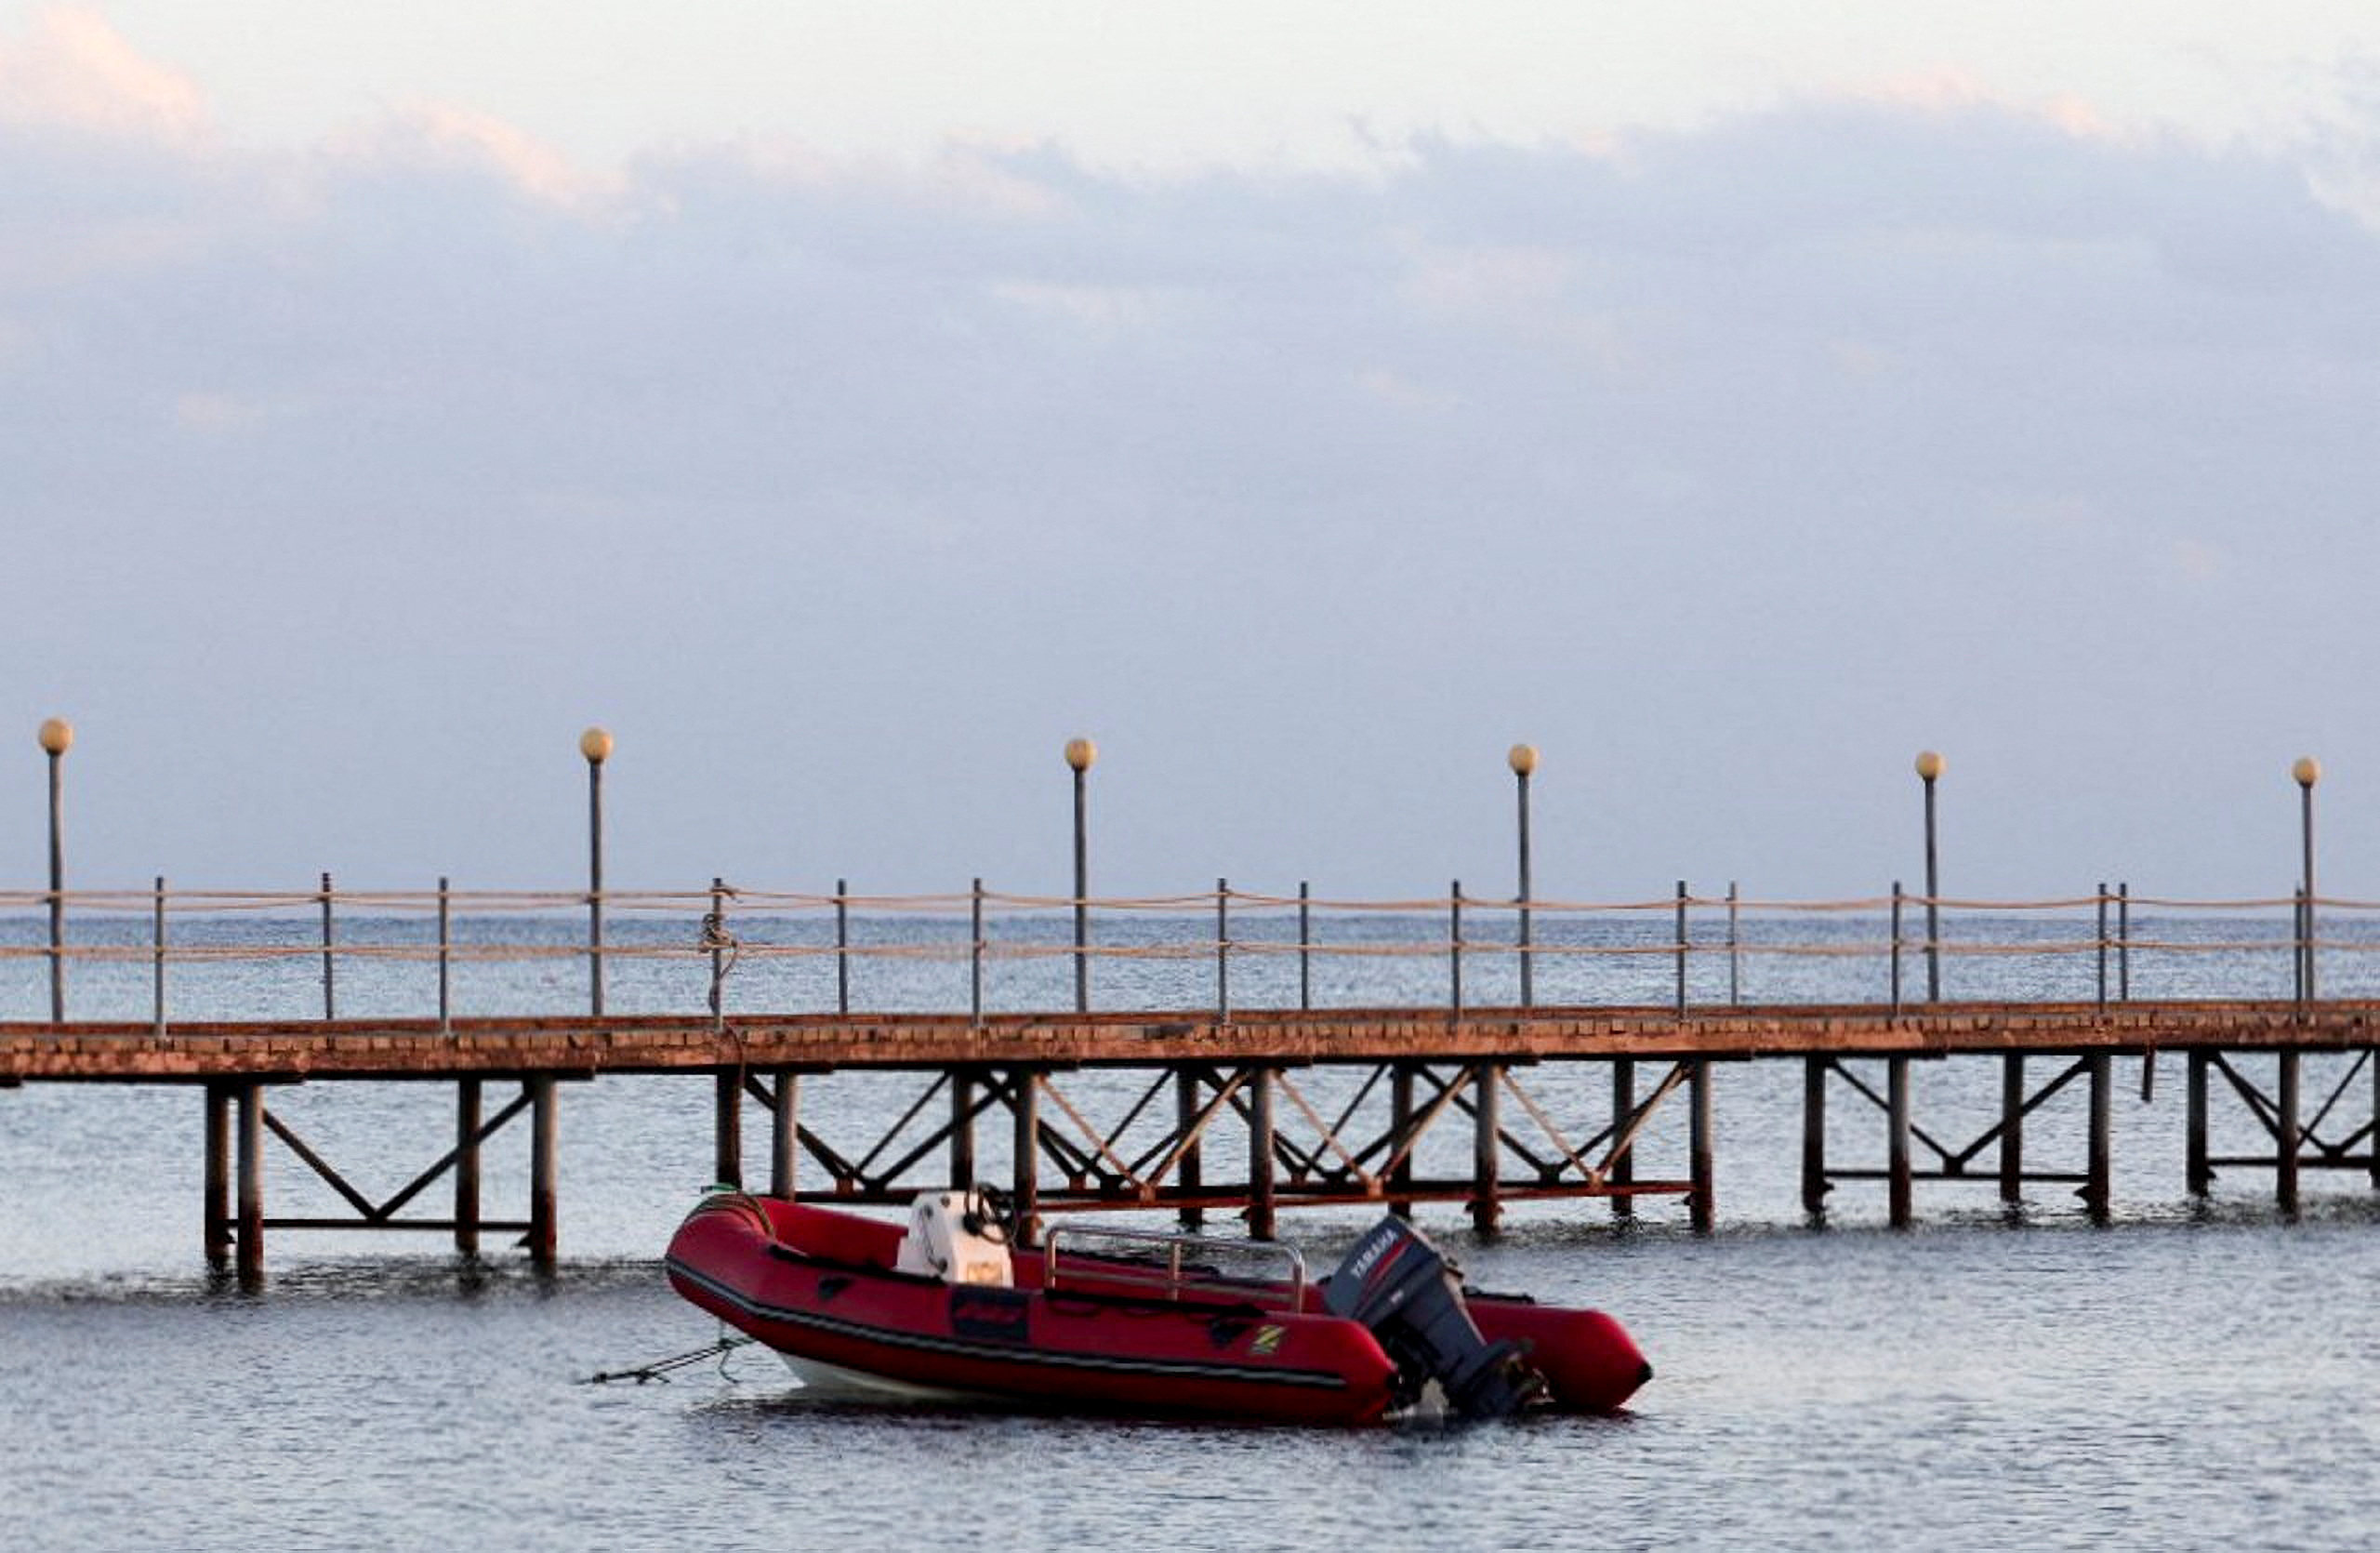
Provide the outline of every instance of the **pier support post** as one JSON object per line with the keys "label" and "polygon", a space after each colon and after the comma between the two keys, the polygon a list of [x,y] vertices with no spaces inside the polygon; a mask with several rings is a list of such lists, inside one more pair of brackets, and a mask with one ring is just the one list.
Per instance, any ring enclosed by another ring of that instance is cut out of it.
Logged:
{"label": "pier support post", "polygon": [[1250,1238],[1269,1241],[1276,1238],[1275,1120],[1274,1107],[1275,1073],[1270,1068],[1261,1068],[1252,1074],[1249,1088],[1249,1194],[1248,1223]]}
{"label": "pier support post", "polygon": [[1410,1064],[1399,1062],[1392,1065],[1390,1078],[1391,1131],[1395,1148],[1404,1156],[1389,1169],[1387,1184],[1390,1189],[1389,1213],[1409,1220],[1414,1204],[1410,1197],[1395,1195],[1398,1188],[1409,1188],[1412,1179],[1411,1143],[1408,1134],[1414,1116],[1414,1071]]}
{"label": "pier support post", "polygon": [[1893,1228],[1908,1228],[1913,1221],[1912,1182],[1911,1150],[1911,1096],[1910,1058],[1903,1056],[1888,1057],[1888,1217]]}
{"label": "pier support post", "polygon": [[262,1281],[263,1267],[263,1085],[248,1081],[236,1086],[237,1122],[237,1275],[243,1287],[253,1287]]}
{"label": "pier support post", "polygon": [[950,1187],[963,1190],[974,1185],[977,1175],[973,1118],[975,1083],[973,1075],[959,1069],[951,1074],[952,1111],[949,1142]]}
{"label": "pier support post", "polygon": [[740,1189],[743,1184],[742,1112],[742,1070],[731,1069],[715,1072],[714,1114],[715,1152],[713,1179],[717,1184]]}
{"label": "pier support post", "polygon": [[[1201,1142],[1192,1132],[1197,1123],[1201,1102],[1199,1075],[1195,1066],[1183,1065],[1176,1073],[1177,1122],[1183,1142],[1177,1166],[1177,1181],[1183,1194],[1194,1195],[1203,1188]],[[1196,1230],[1204,1225],[1204,1209],[1187,1201],[1179,1210],[1178,1219],[1183,1228]]]}
{"label": "pier support post", "polygon": [[2208,1150],[2208,1094],[2210,1061],[2206,1052],[2193,1049],[2186,1056],[2186,1190],[2190,1196],[2204,1197],[2210,1192],[2213,1177]]}
{"label": "pier support post", "polygon": [[1501,1065],[1484,1061],[1475,1067],[1474,1082],[1474,1179],[1470,1210],[1474,1232],[1483,1238],[1496,1235],[1501,1220],[1500,1182],[1500,1106]]}
{"label": "pier support post", "polygon": [[2020,1054],[2006,1054],[2003,1060],[1999,1150],[1999,1196],[2003,1204],[2019,1204],[2023,1197],[2022,1174],[2023,1170],[2025,1084],[2025,1057]]}
{"label": "pier support post", "polygon": [[1691,1228],[1697,1233],[1711,1233],[1715,1222],[1713,1143],[1712,1132],[1711,1061],[1704,1059],[1694,1062],[1689,1072],[1690,1161],[1691,1198],[1689,1206]]}
{"label": "pier support post", "polygon": [[479,1134],[482,1123],[482,1080],[468,1077],[457,1082],[456,1108],[456,1143],[455,1160],[454,1242],[456,1252],[466,1256],[478,1255],[481,1206],[481,1154]]}
{"label": "pier support post", "polygon": [[231,1251],[231,1091],[221,1082],[210,1082],[205,1087],[205,1160],[203,1225],[205,1253],[210,1268],[219,1272],[229,1266]]}
{"label": "pier support post", "polygon": [[793,1200],[797,1189],[800,1075],[792,1069],[777,1069],[772,1090],[770,1196],[784,1200]]}
{"label": "pier support post", "polygon": [[2088,1058],[2088,1138],[2086,1159],[2086,1178],[2081,1192],[2088,1214],[2094,1223],[2107,1224],[2111,1212],[2111,1122],[2112,1055],[2105,1051],[2093,1053]]}
{"label": "pier support post", "polygon": [[2279,1053],[2276,1204],[2282,1215],[2295,1215],[2299,1207],[2299,1188],[2301,1054],[2294,1049]]}
{"label": "pier support post", "polygon": [[[1625,1131],[1635,1106],[1634,1092],[1634,1061],[1629,1057],[1615,1058],[1612,1065],[1612,1109],[1615,1138]],[[1606,1184],[1618,1188],[1625,1188],[1633,1182],[1633,1146],[1617,1151],[1612,1158]],[[1622,1190],[1609,1197],[1613,1217],[1625,1220],[1633,1217],[1633,1197]]]}
{"label": "pier support post", "polygon": [[1039,1242],[1038,1171],[1040,1149],[1039,1100],[1042,1076],[1033,1069],[1020,1069],[1012,1071],[1013,1094],[1013,1159],[1012,1201],[1014,1232],[1021,1244],[1033,1245]]}
{"label": "pier support post", "polygon": [[1804,1059],[1804,1126],[1801,1175],[1801,1199],[1805,1214],[1814,1219],[1823,1217],[1829,1184],[1826,1174],[1825,1123],[1829,1058],[1811,1056]]}
{"label": "pier support post", "polygon": [[556,1080],[541,1075],[525,1081],[531,1098],[532,1129],[529,1251],[533,1268],[541,1272],[551,1272],[557,1265],[557,1109]]}

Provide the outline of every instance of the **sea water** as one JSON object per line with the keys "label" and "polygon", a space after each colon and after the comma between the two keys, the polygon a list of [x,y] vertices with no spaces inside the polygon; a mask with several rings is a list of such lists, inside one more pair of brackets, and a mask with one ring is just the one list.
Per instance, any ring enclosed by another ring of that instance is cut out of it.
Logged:
{"label": "sea water", "polygon": [[[704,1345],[717,1326],[667,1292],[656,1254],[711,1169],[707,1078],[611,1078],[564,1088],[561,1144],[562,1268],[540,1278],[507,1245],[466,1263],[430,1236],[276,1235],[265,1290],[244,1294],[208,1277],[198,1251],[200,1101],[185,1087],[27,1085],[0,1099],[0,1547],[812,1547],[2073,1546],[2365,1547],[2380,1533],[2373,1391],[2380,1379],[2380,1202],[2359,1172],[2312,1174],[2299,1221],[2271,1212],[2269,1172],[2228,1171],[2208,1202],[2182,1192],[2179,1061],[2168,1054],[2143,1101],[2138,1060],[2119,1064],[2114,1225],[2092,1228],[2062,1187],[2041,1186],[2011,1215],[1990,1184],[1919,1184],[1917,1229],[1884,1229],[1879,1183],[1839,1184],[1823,1228],[1798,1213],[1799,1064],[1728,1064],[1716,1076],[1720,1230],[1695,1237],[1668,1201],[1621,1225],[1602,1201],[1516,1205],[1496,1241],[1475,1241],[1459,1205],[1424,1206],[1418,1220],[1480,1285],[1609,1309],[1633,1331],[1659,1372],[1624,1416],[1326,1431],[878,1404],[805,1395],[774,1359],[750,1348],[643,1386],[586,1378]],[[321,1083],[273,1092],[272,1107],[369,1191],[390,1191],[443,1150],[453,1121],[445,1085]],[[1966,928],[2018,953],[1951,960],[1950,996],[2095,996],[2097,954],[2070,952],[2073,923],[2026,919]],[[301,1015],[322,996],[315,968],[280,958],[172,968],[175,1015]],[[2136,996],[2287,993],[2287,954],[2245,948],[2133,957]],[[1873,999],[1888,968],[1874,955],[1745,957],[1737,990],[1750,998]],[[1442,1002],[1448,966],[1420,952],[1317,962],[1318,1002]],[[580,962],[473,962],[456,984],[463,1010],[562,1008],[585,991]],[[1547,958],[1540,1000],[1664,1002],[1665,958]],[[1918,1121],[1964,1142],[1996,1114],[1996,1062],[1921,1064]],[[860,1075],[805,1085],[804,1122],[863,1147],[916,1089]],[[754,953],[726,977],[730,1009],[831,1005],[832,961]],[[1213,993],[1210,964],[1160,956],[1097,967],[1103,1003],[1194,1007]],[[859,962],[861,1002],[964,1007],[964,955]],[[700,1008],[708,962],[692,954],[607,966],[615,1007]],[[342,1012],[422,1013],[424,964],[394,959],[340,966]],[[76,1012],[146,1018],[144,967],[76,964]],[[2030,1165],[2080,1165],[2080,1084],[2029,1119]],[[1071,996],[1066,962],[998,961],[993,1006],[1051,1006]],[[2309,1106],[2347,1084],[2327,1135],[2368,1118],[2372,1081],[2347,1057],[2307,1059]],[[1838,1084],[1829,1131],[1837,1163],[1881,1163],[1882,1120]],[[1370,1216],[1338,1209],[1285,1215],[1284,1234],[1325,1268]],[[1547,1066],[1521,1076],[1561,1120],[1593,1112],[1602,1074]],[[268,1165],[271,1213],[337,1212],[337,1201],[277,1147]],[[2242,945],[2278,937],[2270,921],[2135,924],[2143,940]],[[1295,997],[1292,957],[1251,953],[1230,973],[1241,1006]],[[518,1130],[489,1144],[486,1211],[509,1217],[526,1193]],[[964,942],[963,922],[868,921],[855,936],[911,946]],[[1875,924],[1746,922],[1745,939],[1868,941]],[[1339,942],[1424,941],[1438,924],[1371,918],[1326,923]],[[13,960],[0,1011],[28,1018],[46,1004],[39,961]],[[2363,995],[2370,957],[2339,952],[2321,966],[2324,989]],[[575,923],[512,921],[463,932],[569,944]],[[2217,1095],[2216,1151],[2252,1148],[2254,1122]],[[1697,1002],[1726,997],[1725,956],[1697,953],[1688,974]],[[1677,1169],[1674,1117],[1647,1138],[1645,1173]],[[1058,1081],[1104,1116],[1130,1098],[1079,1074]],[[1512,996],[1484,951],[1465,971],[1475,1002]],[[1109,940],[1160,942],[1186,923],[1104,925]],[[343,923],[352,941],[408,939],[419,923]],[[241,923],[226,937],[285,941],[293,926]],[[776,941],[814,944],[819,924],[790,923]]]}

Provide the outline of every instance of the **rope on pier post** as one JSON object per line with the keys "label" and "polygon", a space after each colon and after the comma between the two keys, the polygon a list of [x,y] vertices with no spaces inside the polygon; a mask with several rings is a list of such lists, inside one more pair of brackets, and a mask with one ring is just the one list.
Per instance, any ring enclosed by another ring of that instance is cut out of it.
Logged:
{"label": "rope on pier post", "polygon": [[322,873],[319,898],[321,924],[321,976],[323,998],[323,1016],[325,1022],[336,1018],[335,931],[333,909],[333,875],[326,871]]}
{"label": "rope on pier post", "polygon": [[835,894],[837,1005],[839,1015],[848,1016],[850,1010],[850,948],[848,881],[838,877]]}
{"label": "rope on pier post", "polygon": [[1903,892],[1901,882],[1896,879],[1891,889],[1890,929],[1890,1006],[1892,1018],[1897,1019],[1901,1014],[1903,1002],[1901,984]]}
{"label": "rope on pier post", "polygon": [[970,955],[971,1020],[976,1026],[981,1027],[984,1012],[985,895],[982,878],[972,879],[971,889],[971,934]]}
{"label": "rope on pier post", "polygon": [[1688,936],[1687,921],[1688,889],[1686,881],[1679,879],[1676,883],[1676,897],[1674,916],[1675,1012],[1680,1020],[1686,1016],[1688,1007]]}
{"label": "rope on pier post", "polygon": [[166,949],[166,881],[163,875],[154,879],[152,905],[152,1036],[162,1041],[166,1033],[165,995]]}
{"label": "rope on pier post", "polygon": [[1299,884],[1298,926],[1299,1005],[1302,1011],[1312,1008],[1311,968],[1311,901],[1309,882],[1302,880]]}
{"label": "rope on pier post", "polygon": [[2106,1015],[2109,998],[2109,943],[2108,926],[2109,898],[2106,882],[2100,881],[2096,887],[2096,1013],[2103,1019]]}
{"label": "rope on pier post", "polygon": [[1228,912],[1230,894],[1227,879],[1219,877],[1216,882],[1215,907],[1216,959],[1216,1004],[1218,1023],[1227,1025],[1231,1022],[1229,917]]}
{"label": "rope on pier post", "polygon": [[1731,1005],[1740,1004],[1740,958],[1739,897],[1738,882],[1730,880],[1727,896],[1728,1001]]}
{"label": "rope on pier post", "polygon": [[437,989],[439,1028],[441,1036],[452,1035],[451,968],[452,951],[451,884],[447,876],[441,876],[437,883],[436,924]]}
{"label": "rope on pier post", "polygon": [[1464,1007],[1462,920],[1463,896],[1460,880],[1454,880],[1450,886],[1449,921],[1449,1010],[1451,1018],[1460,1022]]}
{"label": "rope on pier post", "polygon": [[[715,1096],[714,1112],[715,1153],[713,1180],[740,1190],[743,1184],[742,1104],[745,1074],[741,1060],[734,1067],[720,1069],[714,1075]],[[714,1038],[723,1038],[727,1033],[723,1000],[724,983],[737,942],[726,924],[727,898],[722,877],[713,876],[708,893],[709,909],[701,924],[701,945],[707,954],[709,976],[707,1007]]]}

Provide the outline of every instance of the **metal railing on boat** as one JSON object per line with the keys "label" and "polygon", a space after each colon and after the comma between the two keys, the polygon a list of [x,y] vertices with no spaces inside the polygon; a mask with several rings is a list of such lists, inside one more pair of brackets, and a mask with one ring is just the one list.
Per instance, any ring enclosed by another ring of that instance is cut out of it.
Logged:
{"label": "metal railing on boat", "polygon": [[[1125,1286],[1137,1294],[1174,1300],[1185,1298],[1227,1299],[1259,1305],[1276,1303],[1289,1311],[1302,1309],[1308,1277],[1303,1255],[1291,1246],[1213,1237],[1085,1225],[1056,1225],[1047,1230],[1044,1239],[1043,1289],[1053,1294],[1063,1289],[1062,1251],[1080,1242],[1109,1242],[1130,1249],[1109,1254],[1077,1248],[1076,1278],[1085,1281]],[[1233,1276],[1215,1266],[1217,1259],[1279,1267],[1280,1276]]]}

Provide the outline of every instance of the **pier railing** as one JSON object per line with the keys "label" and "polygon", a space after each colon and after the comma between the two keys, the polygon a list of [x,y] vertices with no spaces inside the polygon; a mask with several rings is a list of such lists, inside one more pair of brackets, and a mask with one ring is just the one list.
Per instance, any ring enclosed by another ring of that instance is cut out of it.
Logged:
{"label": "pier railing", "polygon": [[1386,1002],[1452,1009],[1525,1004],[1704,1007],[1746,1002],[1922,1004],[1937,985],[1941,999],[2121,1002],[2136,997],[2240,996],[2243,984],[2293,999],[2380,989],[2380,901],[2298,895],[2208,899],[2133,894],[2126,884],[2043,898],[1929,897],[1901,890],[1831,900],[1693,893],[1597,901],[1474,896],[1455,883],[1444,896],[1368,900],[1232,887],[1167,895],[1081,897],[987,889],[906,895],[769,890],[720,882],[694,890],[555,891],[338,889],[327,874],[310,891],[140,889],[0,892],[0,1011],[38,1018],[42,989],[72,1018],[151,1016],[162,1029],[187,1002],[207,1008],[226,997],[328,1018],[350,1012],[453,1018],[461,1003],[491,1013],[601,1011],[607,983],[623,1009],[665,1013],[1046,1010],[1293,1008]]}

